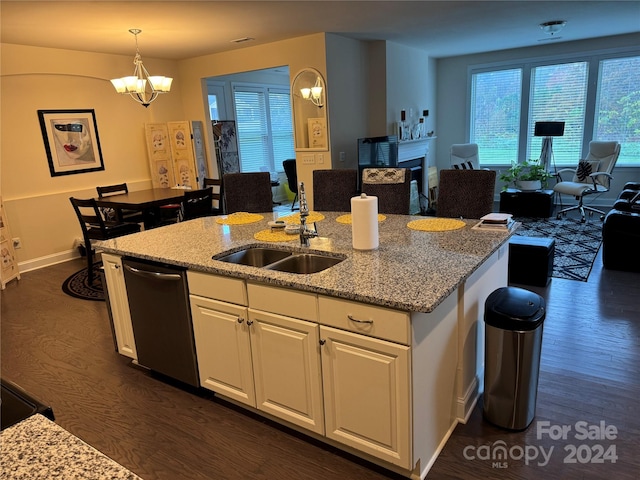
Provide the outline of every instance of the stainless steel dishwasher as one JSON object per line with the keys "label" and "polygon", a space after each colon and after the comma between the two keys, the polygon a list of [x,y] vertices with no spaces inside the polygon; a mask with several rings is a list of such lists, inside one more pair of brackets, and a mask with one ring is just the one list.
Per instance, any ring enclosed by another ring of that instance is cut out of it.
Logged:
{"label": "stainless steel dishwasher", "polygon": [[186,270],[182,268],[138,259],[126,258],[123,261],[125,280],[138,359],[139,364],[159,373],[193,386],[199,387],[199,379],[189,303]]}

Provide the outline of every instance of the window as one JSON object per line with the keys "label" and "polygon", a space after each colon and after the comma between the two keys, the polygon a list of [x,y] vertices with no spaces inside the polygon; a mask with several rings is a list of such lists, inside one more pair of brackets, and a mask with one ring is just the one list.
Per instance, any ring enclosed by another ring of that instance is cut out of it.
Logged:
{"label": "window", "polygon": [[520,117],[520,110],[522,83],[522,69],[509,69],[478,74],[473,76],[472,89],[471,142],[478,144],[479,151],[482,151],[482,159],[487,158],[493,163],[509,165],[518,158],[518,148]]}
{"label": "window", "polygon": [[288,89],[259,86],[240,85],[236,84],[233,88],[233,93],[238,133],[238,143],[241,172],[271,171],[282,171],[282,161],[288,158],[295,158],[289,93]]}
{"label": "window", "polygon": [[632,57],[606,60],[600,62],[598,86],[599,86],[594,127],[594,138],[607,141],[618,140],[621,144],[621,154],[618,163],[630,163],[634,158],[636,164],[640,165],[640,57]]}
{"label": "window", "polygon": [[533,136],[535,121],[565,121],[564,135],[553,140],[554,163],[560,166],[575,165],[586,150],[591,140],[618,140],[622,146],[618,164],[640,166],[640,56],[625,57],[600,55],[589,58],[564,62],[543,62],[495,67],[482,67],[471,71],[470,141],[479,145],[482,163],[499,166],[508,165],[513,161],[539,158],[543,138]]}
{"label": "window", "polygon": [[562,140],[554,139],[553,155],[556,164],[576,164],[581,157],[584,131],[587,85],[587,62],[576,62],[553,65],[540,66],[531,69],[531,91],[529,105],[528,138],[527,159],[537,159],[540,155],[542,144],[542,137],[534,137],[535,121],[565,121],[564,133]]}

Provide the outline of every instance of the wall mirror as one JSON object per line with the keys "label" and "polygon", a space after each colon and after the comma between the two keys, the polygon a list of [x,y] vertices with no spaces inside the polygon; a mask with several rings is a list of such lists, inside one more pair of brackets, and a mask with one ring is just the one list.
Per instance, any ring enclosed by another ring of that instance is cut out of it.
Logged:
{"label": "wall mirror", "polygon": [[329,150],[326,108],[326,88],[323,76],[316,70],[309,67],[300,71],[295,77],[292,83],[291,92],[293,100],[293,108],[296,150]]}

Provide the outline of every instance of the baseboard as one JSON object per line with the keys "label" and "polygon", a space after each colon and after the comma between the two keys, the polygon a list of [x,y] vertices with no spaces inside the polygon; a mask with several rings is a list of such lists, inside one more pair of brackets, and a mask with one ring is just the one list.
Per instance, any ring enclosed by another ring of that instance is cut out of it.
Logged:
{"label": "baseboard", "polygon": [[479,384],[477,376],[473,380],[465,393],[464,397],[457,399],[456,412],[457,419],[461,423],[466,424],[476,404],[479,397]]}
{"label": "baseboard", "polygon": [[19,262],[18,266],[20,273],[23,273],[72,260],[81,256],[77,248],[54,254],[36,258],[23,262]]}

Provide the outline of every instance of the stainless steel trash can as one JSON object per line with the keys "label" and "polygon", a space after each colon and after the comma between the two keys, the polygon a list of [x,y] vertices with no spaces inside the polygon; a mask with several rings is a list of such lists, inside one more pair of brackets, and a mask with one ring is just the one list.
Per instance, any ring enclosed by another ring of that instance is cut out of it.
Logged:
{"label": "stainless steel trash can", "polygon": [[513,287],[504,287],[496,290],[490,294],[485,303],[485,362],[483,412],[485,420],[500,427],[513,430],[522,430],[528,427],[535,415],[543,325],[546,313],[544,299],[535,293],[521,288]]}

